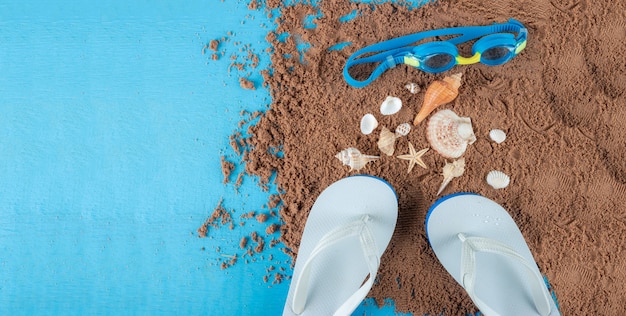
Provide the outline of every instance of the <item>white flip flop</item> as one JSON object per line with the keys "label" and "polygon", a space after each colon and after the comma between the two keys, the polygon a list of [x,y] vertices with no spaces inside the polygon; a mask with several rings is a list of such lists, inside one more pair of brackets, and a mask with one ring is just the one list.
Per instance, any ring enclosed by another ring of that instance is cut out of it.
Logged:
{"label": "white flip flop", "polygon": [[385,180],[363,174],[342,179],[332,184],[321,193],[314,204],[307,220],[298,252],[292,280],[284,309],[283,315],[350,315],[362,301],[373,285],[382,255],[387,247],[395,228],[398,208],[397,197],[392,187]]}
{"label": "white flip flop", "polygon": [[487,316],[500,315],[547,315],[554,316],[560,314],[535,261],[517,225],[505,209],[494,201],[474,193],[458,193],[445,196],[439,200],[430,208],[426,218],[426,230],[428,239],[438,259],[446,269],[465,290],[481,312]]}

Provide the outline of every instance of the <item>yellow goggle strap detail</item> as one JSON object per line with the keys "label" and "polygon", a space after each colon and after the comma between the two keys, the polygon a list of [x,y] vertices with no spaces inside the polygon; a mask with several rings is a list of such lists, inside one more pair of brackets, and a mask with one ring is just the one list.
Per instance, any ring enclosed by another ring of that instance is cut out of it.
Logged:
{"label": "yellow goggle strap detail", "polygon": [[406,64],[410,66],[417,67],[415,68],[419,67],[420,63],[419,60],[411,56],[404,56],[404,64]]}
{"label": "yellow goggle strap detail", "polygon": [[517,54],[523,50],[526,47],[527,41],[528,40],[524,40],[515,50],[515,54]]}
{"label": "yellow goggle strap detail", "polygon": [[463,57],[461,56],[457,56],[456,58],[457,64],[464,65],[474,64],[480,62],[481,53],[480,55],[479,51],[472,56],[468,58]]}

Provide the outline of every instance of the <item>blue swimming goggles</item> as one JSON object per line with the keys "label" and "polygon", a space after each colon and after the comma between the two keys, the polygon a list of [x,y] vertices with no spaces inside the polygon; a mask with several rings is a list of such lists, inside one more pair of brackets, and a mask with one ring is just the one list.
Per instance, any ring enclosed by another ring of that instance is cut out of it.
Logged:
{"label": "blue swimming goggles", "polygon": [[[348,58],[343,72],[345,80],[352,86],[359,88],[366,86],[388,69],[393,68],[398,64],[406,64],[430,73],[438,73],[446,71],[458,64],[464,65],[473,64],[479,62],[491,66],[504,64],[514,57],[526,47],[527,39],[527,30],[518,20],[510,19],[508,22],[486,26],[457,27],[421,32],[392,39],[369,46],[357,51]],[[368,63],[380,63],[365,81],[358,81],[351,76],[348,71],[353,66]],[[471,58],[460,56],[456,45],[472,40],[479,38],[473,45]],[[431,42],[411,46],[417,42],[431,37],[459,35],[449,40]],[[515,37],[512,33],[518,33]]]}

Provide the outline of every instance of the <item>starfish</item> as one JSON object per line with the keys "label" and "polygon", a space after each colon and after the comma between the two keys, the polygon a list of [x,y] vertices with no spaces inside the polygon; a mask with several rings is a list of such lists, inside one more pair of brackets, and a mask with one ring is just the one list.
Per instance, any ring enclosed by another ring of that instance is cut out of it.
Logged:
{"label": "starfish", "polygon": [[405,160],[409,160],[409,165],[408,172],[406,173],[410,173],[416,163],[424,168],[427,169],[429,168],[426,165],[422,160],[422,156],[430,149],[428,148],[423,149],[418,152],[417,153],[413,145],[409,142],[409,154],[408,154],[397,156],[397,158]]}

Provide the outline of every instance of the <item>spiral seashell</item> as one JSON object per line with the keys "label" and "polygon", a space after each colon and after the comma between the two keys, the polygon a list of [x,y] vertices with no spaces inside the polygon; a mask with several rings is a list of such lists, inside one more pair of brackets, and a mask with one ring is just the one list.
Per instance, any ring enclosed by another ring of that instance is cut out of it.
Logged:
{"label": "spiral seashell", "polygon": [[396,138],[408,135],[411,129],[411,125],[408,123],[403,123],[396,127],[395,132]]}
{"label": "spiral seashell", "polygon": [[378,147],[381,151],[382,152],[389,156],[393,155],[393,154],[395,150],[395,145],[396,135],[388,129],[385,127],[383,127],[380,133],[379,139],[377,143]]}
{"label": "spiral seashell", "polygon": [[495,189],[500,189],[505,188],[509,185],[510,181],[510,177],[501,171],[495,170],[488,172],[486,179],[487,183]]}
{"label": "spiral seashell", "polygon": [[490,138],[495,142],[498,144],[499,144],[505,141],[506,137],[506,133],[502,130],[498,129],[492,129],[489,133]]}
{"label": "spiral seashell", "polygon": [[451,181],[453,178],[460,177],[464,173],[465,169],[465,158],[461,158],[450,163],[446,162],[446,164],[443,168],[443,175],[444,179],[436,195],[439,195]]}
{"label": "spiral seashell", "polygon": [[405,85],[405,87],[411,94],[415,94],[419,92],[422,89],[416,83],[410,82]]}
{"label": "spiral seashell", "polygon": [[402,102],[399,98],[390,96],[387,96],[385,100],[383,102],[380,107],[380,110],[383,115],[391,115],[396,113],[400,110],[402,106]]}
{"label": "spiral seashell", "polygon": [[373,161],[379,159],[379,156],[363,155],[357,148],[350,147],[341,151],[334,156],[338,159],[345,165],[350,166],[350,171],[355,170],[357,171],[363,168],[368,162]]}
{"label": "spiral seashell", "polygon": [[378,126],[378,122],[374,116],[372,114],[368,113],[368,114],[364,115],[361,120],[360,125],[361,132],[365,135],[368,135],[372,133],[374,129]]}
{"label": "spiral seashell", "polygon": [[473,144],[476,140],[470,117],[460,117],[452,111],[446,109],[435,113],[430,119],[426,131],[426,136],[432,148],[444,157],[454,159],[462,156],[466,150],[468,144]]}
{"label": "spiral seashell", "polygon": [[458,89],[460,84],[462,73],[458,73],[453,75],[445,77],[443,80],[436,80],[426,90],[422,106],[415,118],[413,124],[417,125],[427,117],[432,111],[439,106],[453,101],[458,95]]}

